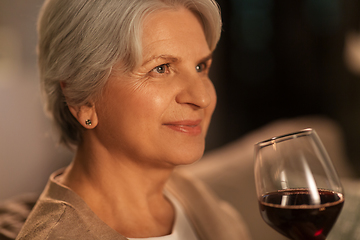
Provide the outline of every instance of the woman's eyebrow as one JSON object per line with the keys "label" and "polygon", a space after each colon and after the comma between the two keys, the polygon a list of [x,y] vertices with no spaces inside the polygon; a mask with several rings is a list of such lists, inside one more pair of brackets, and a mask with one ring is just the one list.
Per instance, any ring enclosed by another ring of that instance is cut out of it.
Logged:
{"label": "woman's eyebrow", "polygon": [[209,55],[199,60],[199,63],[206,62],[211,59],[212,59],[213,56],[211,52]]}
{"label": "woman's eyebrow", "polygon": [[[145,61],[143,62],[142,66],[146,65],[147,64],[152,61],[160,59],[164,60],[168,62],[174,63],[175,62],[179,62],[180,60],[180,59],[174,56],[170,55],[157,55],[149,58]],[[210,54],[202,58],[198,61],[199,63],[208,61],[208,60],[212,59],[213,56],[211,52]]]}
{"label": "woman's eyebrow", "polygon": [[144,66],[145,65],[152,61],[156,60],[161,59],[165,60],[169,62],[178,62],[179,60],[180,59],[171,55],[156,55],[158,56],[153,56],[148,59],[145,61],[144,61],[142,65]]}

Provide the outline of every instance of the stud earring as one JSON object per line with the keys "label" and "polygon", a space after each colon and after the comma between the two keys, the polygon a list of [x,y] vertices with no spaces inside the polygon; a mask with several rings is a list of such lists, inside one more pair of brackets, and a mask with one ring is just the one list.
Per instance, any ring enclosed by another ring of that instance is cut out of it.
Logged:
{"label": "stud earring", "polygon": [[86,125],[91,126],[92,123],[90,119],[87,119],[85,122]]}

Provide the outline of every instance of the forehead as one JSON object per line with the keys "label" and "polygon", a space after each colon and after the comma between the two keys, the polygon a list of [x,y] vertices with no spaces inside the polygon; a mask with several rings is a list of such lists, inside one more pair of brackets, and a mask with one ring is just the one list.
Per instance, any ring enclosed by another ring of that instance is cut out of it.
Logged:
{"label": "forehead", "polygon": [[202,24],[199,18],[189,10],[184,8],[174,9],[160,10],[150,14],[144,19],[143,26],[142,44],[143,48],[143,54],[144,56],[153,51],[160,48],[164,51],[179,50],[183,51],[188,49],[193,51],[195,46],[198,51],[210,51],[206,40]]}

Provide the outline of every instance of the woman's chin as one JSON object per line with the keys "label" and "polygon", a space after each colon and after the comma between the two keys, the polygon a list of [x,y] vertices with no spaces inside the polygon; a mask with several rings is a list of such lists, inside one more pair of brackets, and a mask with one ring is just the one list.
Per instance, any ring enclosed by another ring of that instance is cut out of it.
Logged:
{"label": "woman's chin", "polygon": [[203,155],[204,151],[203,148],[200,152],[200,150],[196,152],[191,152],[191,151],[180,154],[178,158],[174,158],[172,162],[174,165],[175,166],[180,166],[189,165],[194,163],[201,159]]}

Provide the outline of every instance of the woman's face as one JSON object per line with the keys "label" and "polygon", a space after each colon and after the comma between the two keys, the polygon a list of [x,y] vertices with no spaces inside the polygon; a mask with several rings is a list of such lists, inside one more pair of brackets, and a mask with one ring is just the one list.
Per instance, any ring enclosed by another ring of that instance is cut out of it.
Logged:
{"label": "woman's face", "polygon": [[96,112],[99,122],[94,130],[101,144],[112,154],[122,159],[166,167],[191,163],[199,159],[203,154],[205,142],[205,137],[216,102],[216,94],[212,83],[208,77],[209,68],[211,64],[211,52],[206,42],[202,26],[196,16],[188,10],[182,8],[177,10],[164,10],[151,14],[144,20],[142,41],[143,51],[143,64],[131,73],[113,73],[105,87],[103,96],[95,105]]}

